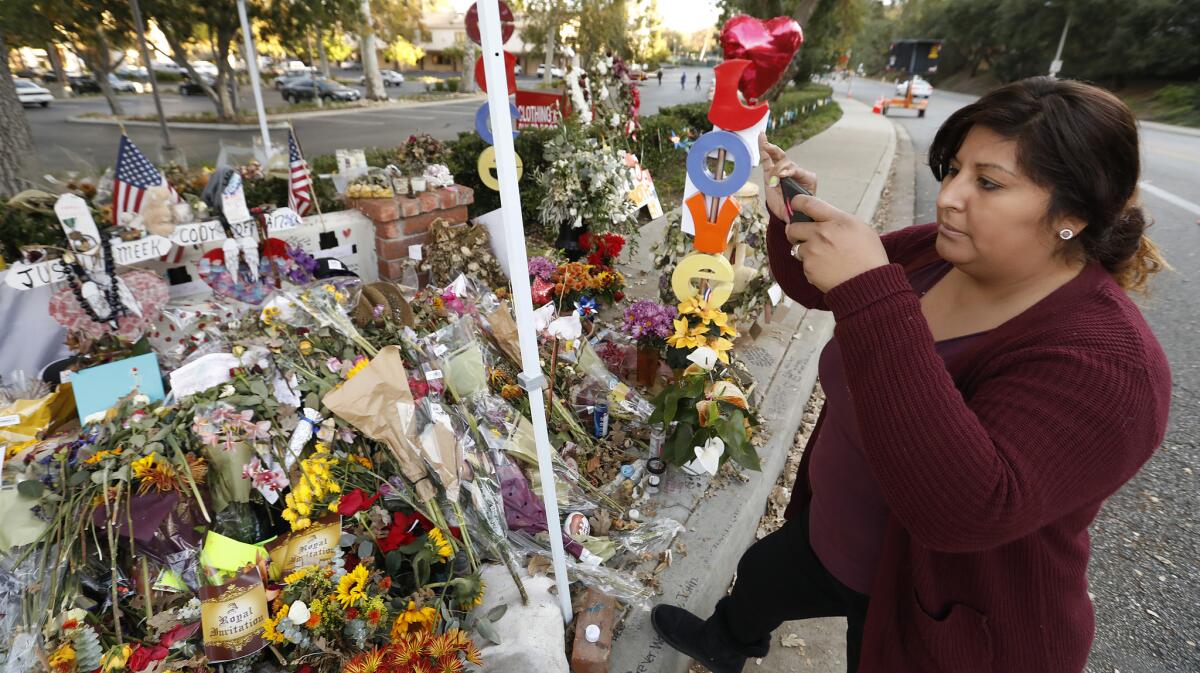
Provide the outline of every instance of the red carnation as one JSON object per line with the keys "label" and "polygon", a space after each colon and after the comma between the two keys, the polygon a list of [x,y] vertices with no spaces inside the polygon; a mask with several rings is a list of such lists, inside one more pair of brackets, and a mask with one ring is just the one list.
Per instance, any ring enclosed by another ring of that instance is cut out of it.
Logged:
{"label": "red carnation", "polygon": [[338,507],[338,512],[341,516],[346,517],[352,516],[369,508],[379,497],[378,493],[373,496],[369,496],[366,492],[361,489],[356,488],[351,492],[343,496],[340,501]]}

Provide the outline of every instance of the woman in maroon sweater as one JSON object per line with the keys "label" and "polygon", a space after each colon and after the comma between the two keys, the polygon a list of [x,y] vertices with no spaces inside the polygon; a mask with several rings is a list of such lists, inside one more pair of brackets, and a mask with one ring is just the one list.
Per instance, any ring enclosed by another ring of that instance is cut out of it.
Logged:
{"label": "woman in maroon sweater", "polygon": [[[768,242],[771,270],[787,294],[807,307],[833,311],[837,326],[818,367],[828,401],[806,450],[785,525],[743,554],[735,586],[707,621],[669,604],[655,607],[651,621],[665,641],[719,673],[740,672],[747,658],[766,655],[771,632],[786,620],[846,615],[849,670],[865,673],[1077,673],[1085,668],[1095,623],[1087,591],[1088,529],[1104,500],[1134,475],[1163,439],[1172,387],[1166,357],[1126,290],[1143,290],[1149,275],[1166,266],[1143,231],[1148,226],[1136,201],[1139,161],[1136,121],[1124,104],[1104,90],[1078,83],[1037,77],[1006,86],[955,112],[940,129],[930,150],[930,166],[941,183],[937,222],[878,236],[867,224],[811,196],[784,203],[778,179],[791,176],[815,192],[816,178],[789,162],[783,152],[762,140],[770,222]],[[815,222],[786,224],[790,207],[808,214]]]}

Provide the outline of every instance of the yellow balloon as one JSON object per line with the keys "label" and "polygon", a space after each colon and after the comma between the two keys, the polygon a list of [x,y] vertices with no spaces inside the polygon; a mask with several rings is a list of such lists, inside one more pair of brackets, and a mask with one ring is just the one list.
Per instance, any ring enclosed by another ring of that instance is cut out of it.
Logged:
{"label": "yellow balloon", "polygon": [[731,264],[724,256],[701,253],[692,253],[678,264],[672,275],[672,290],[681,303],[698,294],[698,289],[693,286],[692,280],[707,280],[711,292],[709,296],[709,307],[717,308],[724,304],[732,293],[736,274]]}
{"label": "yellow balloon", "polygon": [[[492,172],[497,168],[495,150],[494,146],[489,146],[483,151],[479,157],[477,165],[480,179],[485,185],[494,191],[499,191],[500,188],[497,176]],[[523,161],[519,155],[515,155],[517,179],[520,180],[523,173]]]}

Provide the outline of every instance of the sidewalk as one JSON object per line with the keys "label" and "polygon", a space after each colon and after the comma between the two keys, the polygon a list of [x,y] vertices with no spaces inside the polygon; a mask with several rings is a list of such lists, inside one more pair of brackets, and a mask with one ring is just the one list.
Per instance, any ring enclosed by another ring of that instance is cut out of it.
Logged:
{"label": "sidewalk", "polygon": [[[747,472],[744,480],[686,478],[673,471],[658,499],[657,515],[675,518],[688,528],[678,539],[673,564],[659,575],[662,601],[686,607],[705,617],[730,585],[741,553],[752,543],[767,500],[780,474],[816,379],[816,367],[821,348],[832,335],[833,322],[830,314],[793,305],[778,312],[756,340],[743,335],[736,350],[760,383],[764,441],[759,447],[763,472]],[[790,158],[819,176],[819,196],[869,222],[873,216],[890,169],[897,143],[894,125],[859,102],[838,97],[844,116],[830,129],[787,151]],[[609,673],[684,673],[691,662],[655,637],[646,612],[629,613],[613,645]],[[845,664],[841,640],[845,620],[819,620],[799,623],[788,629],[820,648],[778,647],[780,634],[776,634],[774,651],[756,667],[753,661],[746,670],[780,671],[807,670],[832,671]],[[650,254],[643,254],[629,274],[631,295],[648,297],[656,293],[657,277]],[[661,235],[665,218],[644,227],[639,237],[644,250]],[[761,170],[755,169],[751,179],[761,184]]]}

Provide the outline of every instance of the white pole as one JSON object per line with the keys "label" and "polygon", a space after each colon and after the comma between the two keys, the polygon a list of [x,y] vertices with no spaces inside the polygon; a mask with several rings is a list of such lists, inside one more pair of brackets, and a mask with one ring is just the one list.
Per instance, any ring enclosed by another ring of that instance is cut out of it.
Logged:
{"label": "white pole", "polygon": [[521,271],[528,267],[523,224],[510,111],[497,0],[478,0],[477,5],[488,95],[489,112],[496,156],[496,167],[501,199],[501,216],[505,233],[506,255],[510,272],[523,369],[518,378],[528,392],[533,425],[557,590],[564,621],[569,623],[572,617],[571,604],[552,463],[543,390],[547,384],[540,368],[529,277]]}
{"label": "white pole", "polygon": [[244,53],[250,78],[263,145],[265,155],[262,162],[265,169],[269,168],[272,151],[267,122],[260,85],[257,57],[244,0],[237,0],[237,8],[244,39]]}

